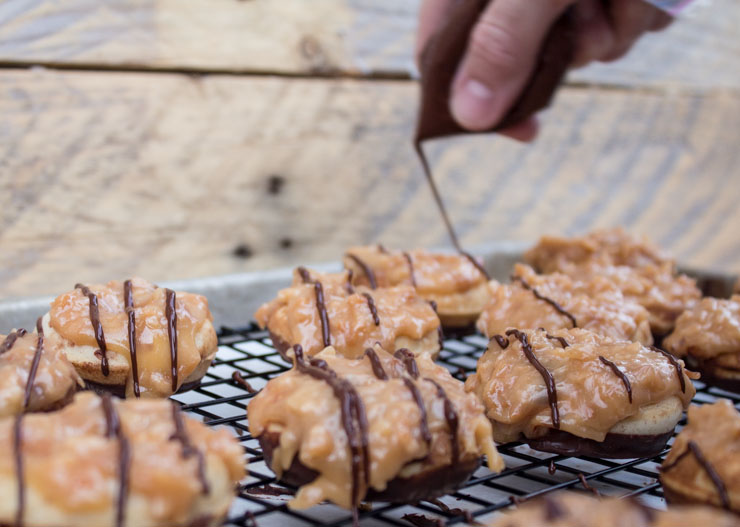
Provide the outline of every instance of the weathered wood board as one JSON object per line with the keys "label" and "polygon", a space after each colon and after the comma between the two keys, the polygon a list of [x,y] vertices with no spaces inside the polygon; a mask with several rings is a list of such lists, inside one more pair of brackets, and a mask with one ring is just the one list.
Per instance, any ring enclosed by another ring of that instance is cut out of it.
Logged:
{"label": "weathered wood board", "polygon": [[[138,274],[154,280],[170,280],[337,259],[347,245],[382,241],[392,246],[447,244],[446,235],[409,144],[417,100],[417,86],[409,82],[101,72],[0,71],[0,281],[2,298],[55,293],[71,287],[76,281],[92,282]],[[542,233],[574,233],[594,227],[619,224],[651,236],[690,265],[740,271],[740,186],[737,132],[740,128],[740,97],[728,93],[702,96],[571,87],[562,91],[555,106],[547,114],[542,136],[530,147],[499,137],[462,138],[433,144],[429,150],[441,187],[466,245],[500,239],[533,240]]]}
{"label": "weathered wood board", "polygon": [[[414,76],[413,45],[419,0],[230,0],[69,0],[11,0],[0,3],[0,62],[8,64],[39,64],[80,67],[218,71],[227,72],[266,72],[303,75],[327,74]],[[710,5],[698,7],[664,33],[646,36],[626,59],[611,65],[597,65],[571,73],[571,81],[632,86],[666,86],[705,91],[740,88],[740,33],[740,4],[735,0],[713,0]]]}

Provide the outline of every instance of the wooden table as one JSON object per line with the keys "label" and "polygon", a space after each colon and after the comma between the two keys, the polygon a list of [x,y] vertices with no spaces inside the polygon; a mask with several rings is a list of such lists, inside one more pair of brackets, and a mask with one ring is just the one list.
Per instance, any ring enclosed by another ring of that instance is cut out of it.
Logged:
{"label": "wooden table", "polygon": [[[61,292],[79,281],[94,282],[140,274],[153,280],[186,278],[337,259],[347,245],[382,241],[390,246],[441,246],[448,242],[410,144],[418,96],[411,55],[417,0],[65,0],[9,0],[0,4],[0,263],[0,299]],[[439,182],[466,246],[495,239],[534,240],[542,233],[577,233],[596,227],[619,225],[649,235],[690,265],[740,271],[740,35],[740,4],[735,0],[716,0],[662,34],[648,36],[623,62],[575,71],[547,114],[542,135],[533,145],[523,146],[501,137],[462,138],[435,143],[429,150]]]}

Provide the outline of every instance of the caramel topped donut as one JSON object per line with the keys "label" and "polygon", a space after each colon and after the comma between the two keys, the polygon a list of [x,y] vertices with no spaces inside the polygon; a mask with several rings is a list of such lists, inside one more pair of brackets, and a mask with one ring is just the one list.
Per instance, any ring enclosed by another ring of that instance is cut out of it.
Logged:
{"label": "caramel topped donut", "polygon": [[166,397],[182,389],[188,389],[199,382],[213,359],[217,350],[217,338],[207,300],[203,296],[160,288],[140,278],[135,278],[124,282],[112,281],[105,285],[77,285],[75,289],[55,299],[43,322],[48,341],[60,346],[82,377],[94,388],[124,396]]}
{"label": "caramel topped donut", "polygon": [[662,343],[665,348],[676,356],[685,357],[688,363],[702,374],[702,380],[735,391],[740,391],[740,295],[734,295],[731,299],[703,298],[696,306],[686,311],[677,319],[674,331]]}
{"label": "caramel topped donut", "polygon": [[593,277],[585,281],[576,281],[561,273],[537,275],[530,266],[517,264],[514,269],[511,284],[501,284],[492,280],[489,285],[492,297],[476,324],[480,331],[490,337],[496,334],[502,334],[509,328],[543,328],[549,331],[577,327],[620,340],[632,340],[648,345],[653,343],[647,311],[637,303],[625,300],[620,290],[608,280],[601,277]]}
{"label": "caramel topped donut", "polygon": [[418,296],[411,286],[402,286],[374,289],[351,285],[351,273],[323,274],[299,268],[295,271],[292,286],[279,292],[277,298],[259,308],[255,317],[260,326],[269,330],[275,347],[285,357],[289,356],[292,345],[300,344],[306,355],[311,357],[329,345],[348,357],[358,357],[377,342],[391,349],[408,348],[415,354],[425,353],[436,354],[441,348],[439,319],[432,305]]}
{"label": "caramel topped donut", "polygon": [[491,470],[502,471],[503,463],[494,446],[490,425],[477,398],[464,392],[462,383],[454,379],[446,369],[433,363],[428,356],[413,357],[407,350],[398,350],[392,355],[377,345],[358,358],[348,359],[329,347],[310,358],[304,356],[299,345],[295,349],[295,368],[269,381],[248,406],[250,432],[260,440],[268,463],[282,481],[301,487],[289,506],[304,509],[327,499],[345,508],[355,508],[364,499],[384,501],[407,502],[429,499],[451,491],[467,479],[478,466],[480,457],[485,454]]}
{"label": "caramel topped donut", "polygon": [[676,319],[684,309],[691,307],[702,295],[693,279],[676,273],[674,262],[649,242],[630,236],[622,228],[607,230],[600,230],[579,238],[543,237],[536,246],[525,253],[525,260],[540,273],[560,272],[579,280],[594,276],[602,276],[614,282],[622,291],[625,297],[641,304],[649,311],[651,327],[654,333],[662,335],[669,333]]}
{"label": "caramel topped donut", "polygon": [[44,337],[43,330],[39,325],[40,332],[31,334],[22,329],[14,331],[6,336],[0,335],[0,418],[17,415],[26,412],[50,411],[62,407],[70,401],[82,382],[75,370],[56,346],[50,346]]}
{"label": "caramel topped donut", "polygon": [[493,337],[486,352],[478,361],[476,373],[467,379],[465,388],[481,397],[493,426],[495,439],[502,443],[524,438],[534,448],[561,453],[598,455],[602,457],[640,457],[661,450],[696,391],[690,381],[695,375],[685,370],[681,362],[658,349],[624,341],[617,341],[580,329],[511,331]]}
{"label": "caramel topped donut", "polygon": [[670,502],[706,504],[724,508],[740,515],[740,412],[727,400],[719,400],[717,403],[700,406],[692,405],[688,411],[688,424],[677,436],[671,450],[662,465],[660,478],[666,497]]}
{"label": "caramel topped donut", "polygon": [[503,515],[490,524],[491,527],[669,527],[695,527],[699,526],[732,527],[737,525],[737,520],[733,516],[705,507],[677,507],[662,511],[649,508],[632,499],[598,498],[574,492],[559,492],[554,494],[547,494],[531,502],[528,502],[513,512]]}
{"label": "caramel topped donut", "polygon": [[422,298],[436,303],[440,319],[445,327],[461,327],[471,325],[480,313],[489,298],[486,284],[488,277],[484,268],[474,257],[466,253],[459,254],[433,253],[424,250],[398,251],[389,251],[380,245],[349,248],[344,257],[345,268],[352,271],[352,280],[354,285],[363,285],[372,289],[402,285],[411,285]]}
{"label": "caramel topped donut", "polygon": [[58,412],[22,416],[0,420],[0,524],[7,525],[47,527],[166,526],[219,526],[234,495],[234,486],[245,474],[242,448],[226,430],[213,430],[194,420],[180,415],[178,406],[166,400],[116,400],[107,395],[102,398],[92,393],[81,393],[76,396],[73,403]]}

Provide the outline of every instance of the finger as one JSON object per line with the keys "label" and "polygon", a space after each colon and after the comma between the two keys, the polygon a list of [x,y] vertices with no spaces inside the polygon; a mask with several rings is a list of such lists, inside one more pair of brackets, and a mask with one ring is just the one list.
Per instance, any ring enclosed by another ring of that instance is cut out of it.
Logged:
{"label": "finger", "polygon": [[572,0],[496,0],[489,5],[471,33],[465,56],[453,82],[451,108],[454,117],[462,127],[474,131],[481,131],[491,127],[502,118],[523,89],[531,74],[543,40],[554,22]]}
{"label": "finger", "polygon": [[606,56],[614,48],[616,37],[602,0],[581,0],[575,5],[574,12],[576,31],[573,67],[580,67]]}
{"label": "finger", "polygon": [[421,54],[429,39],[433,35],[446,19],[451,9],[455,5],[455,0],[424,0],[420,8],[419,15],[419,23],[416,36],[415,57],[418,67]]}
{"label": "finger", "polygon": [[527,143],[533,141],[537,136],[539,129],[539,123],[536,117],[533,116],[521,122],[499,131],[500,134],[511,138],[521,142]]}
{"label": "finger", "polygon": [[611,2],[609,12],[615,35],[615,43],[612,50],[599,60],[612,61],[622,57],[627,53],[639,36],[649,30],[660,11],[655,7],[641,0],[622,0],[615,2]]}

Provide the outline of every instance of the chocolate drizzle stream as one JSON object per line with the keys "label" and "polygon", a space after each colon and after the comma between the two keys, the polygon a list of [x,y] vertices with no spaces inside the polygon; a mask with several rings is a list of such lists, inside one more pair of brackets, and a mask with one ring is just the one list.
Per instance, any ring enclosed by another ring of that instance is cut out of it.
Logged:
{"label": "chocolate drizzle stream", "polygon": [[119,447],[119,487],[115,520],[116,527],[123,527],[125,518],[125,508],[128,495],[130,460],[130,445],[122,430],[120,419],[110,395],[107,394],[102,397],[102,407],[104,412],[106,423],[106,430],[105,434],[106,438],[117,438]]}
{"label": "chocolate drizzle stream", "polygon": [[180,442],[182,446],[182,458],[187,459],[196,455],[197,463],[197,475],[204,495],[210,494],[210,488],[205,473],[205,458],[203,454],[200,450],[193,446],[187,433],[187,429],[183,419],[180,407],[177,403],[172,403],[172,417],[175,429],[169,440],[175,440]]}
{"label": "chocolate drizzle stream", "polygon": [[384,370],[377,354],[371,347],[365,350],[364,355],[368,357],[370,361],[373,372],[376,378],[380,380],[388,380],[388,376]]}
{"label": "chocolate drizzle stream", "polygon": [[419,370],[413,355],[408,349],[404,348],[397,349],[394,354],[394,357],[402,361],[407,371],[412,378],[416,380],[419,376]]}
{"label": "chocolate drizzle stream", "polygon": [[380,325],[380,321],[374,300],[372,296],[368,292],[364,292],[361,294],[365,297],[375,325],[378,326]]}
{"label": "chocolate drizzle stream", "polygon": [[22,328],[18,330],[13,332],[8,335],[0,346],[0,356],[4,353],[9,351],[14,345],[17,339],[22,337],[26,335],[27,331]]}
{"label": "chocolate drizzle stream", "polygon": [[681,454],[670,464],[662,468],[662,472],[664,473],[675,467],[683,458],[687,457],[689,453],[693,454],[697,462],[707,474],[717,491],[723,508],[730,511],[730,501],[728,492],[724,483],[714,467],[706,458],[698,445],[693,441],[689,440],[687,444],[687,449]]}
{"label": "chocolate drizzle stream", "polygon": [[574,316],[553,300],[540,294],[537,289],[533,287],[525,280],[521,277],[517,276],[512,276],[512,280],[518,281],[526,289],[532,292],[537,299],[547,302],[549,304],[561,314],[567,317],[571,322],[574,328],[578,327],[576,319]]}
{"label": "chocolate drizzle stream", "polygon": [[103,375],[107,377],[109,374],[109,366],[107,356],[107,349],[104,332],[99,316],[98,300],[96,294],[91,291],[87,286],[79,283],[75,285],[75,289],[80,289],[83,295],[87,296],[89,300],[89,315],[97,343],[102,356],[101,359],[101,368]]}
{"label": "chocolate drizzle stream", "polygon": [[297,268],[297,272],[298,272],[304,284],[312,283],[312,280],[310,274],[303,266]]}
{"label": "chocolate drizzle stream", "polygon": [[409,273],[411,284],[415,289],[418,286],[415,278],[414,267],[413,261],[409,253],[404,251],[403,255],[407,262],[409,269]]}
{"label": "chocolate drizzle stream", "polygon": [[348,294],[354,294],[355,292],[354,288],[352,284],[353,280],[353,276],[354,274],[352,269],[347,269],[347,282],[346,286]]}
{"label": "chocolate drizzle stream", "polygon": [[165,311],[167,320],[167,325],[170,349],[171,361],[172,391],[176,393],[178,386],[178,350],[177,327],[176,293],[170,289],[166,289],[166,307]]}
{"label": "chocolate drizzle stream", "polygon": [[495,340],[498,345],[502,350],[507,348],[510,343],[508,339],[505,337],[501,335],[498,334],[493,336],[490,340]]}
{"label": "chocolate drizzle stream", "polygon": [[36,376],[41,355],[42,355],[44,347],[44,335],[43,330],[42,319],[40,316],[37,320],[36,326],[38,335],[37,343],[32,362],[27,379],[26,385],[24,391],[23,406],[23,412],[28,408],[31,394]]}
{"label": "chocolate drizzle stream", "polygon": [[551,339],[549,340],[554,340],[560,343],[560,345],[564,348],[568,348],[569,346],[568,342],[567,341],[564,337],[556,336],[551,335],[546,333],[546,338]]}
{"label": "chocolate drizzle stream", "polygon": [[137,355],[136,351],[135,316],[132,283],[131,279],[124,282],[124,298],[125,310],[127,317],[128,340],[130,352],[133,380],[133,390],[136,398],[140,398],[140,389],[138,373]]}
{"label": "chocolate drizzle stream", "polygon": [[329,384],[340,403],[342,425],[348,440],[351,456],[351,467],[352,479],[351,502],[355,511],[360,501],[360,472],[362,471],[365,484],[368,485],[370,480],[370,467],[368,426],[364,405],[354,387],[347,381],[339,378],[335,372],[329,368],[325,361],[314,359],[307,364],[304,359],[303,350],[300,345],[293,345],[295,366],[298,371]]}
{"label": "chocolate drizzle stream", "polygon": [[257,391],[250,385],[248,381],[244,379],[240,372],[234,371],[232,374],[232,380],[246,390],[249,394],[257,393]]}
{"label": "chocolate drizzle stream", "polygon": [[323,344],[325,348],[331,345],[331,340],[329,320],[328,314],[326,309],[323,291],[323,287],[320,281],[316,281],[314,284],[317,308],[321,322]]}
{"label": "chocolate drizzle stream", "polygon": [[526,334],[516,329],[511,329],[506,331],[506,336],[514,335],[520,341],[523,352],[525,356],[533,366],[540,374],[545,382],[550,407],[553,426],[556,430],[560,428],[560,418],[557,400],[557,391],[555,381],[553,376],[540,362],[535,356]]}
{"label": "chocolate drizzle stream", "polygon": [[449,430],[451,446],[451,459],[452,463],[456,463],[459,459],[460,449],[458,434],[459,418],[452,402],[447,395],[443,387],[431,378],[424,378],[425,381],[429,382],[435,386],[439,398],[443,400],[445,418]]}
{"label": "chocolate drizzle stream", "polygon": [[599,360],[606,365],[620,378],[624,385],[627,392],[630,404],[633,402],[633,397],[631,385],[630,381],[626,374],[620,370],[618,366],[613,362],[609,360],[602,356],[599,356]]}
{"label": "chocolate drizzle stream", "polygon": [[354,261],[362,270],[368,279],[369,283],[371,289],[377,289],[377,283],[375,275],[371,268],[361,259],[355,255],[351,253],[347,253],[346,256]]}
{"label": "chocolate drizzle stream", "polygon": [[464,250],[459,250],[460,254],[469,260],[477,269],[484,277],[486,280],[490,280],[490,276],[487,271],[479,261],[472,255]]}
{"label": "chocolate drizzle stream", "polygon": [[427,445],[431,447],[432,437],[429,430],[427,414],[423,399],[417,387],[411,379],[404,377],[402,379],[418,408],[420,413],[420,426],[422,437]]}
{"label": "chocolate drizzle stream", "polygon": [[685,385],[685,381],[683,373],[683,369],[681,365],[675,357],[670,353],[655,346],[647,346],[651,350],[660,353],[665,356],[668,360],[673,366],[677,374],[679,381],[682,393],[685,393],[686,386]]}
{"label": "chocolate drizzle stream", "polygon": [[15,519],[15,527],[22,527],[25,508],[25,480],[23,470],[22,441],[22,424],[23,414],[20,414],[15,417],[13,429],[13,448],[17,485],[17,505]]}

